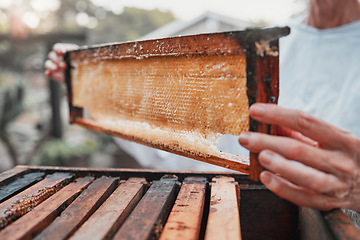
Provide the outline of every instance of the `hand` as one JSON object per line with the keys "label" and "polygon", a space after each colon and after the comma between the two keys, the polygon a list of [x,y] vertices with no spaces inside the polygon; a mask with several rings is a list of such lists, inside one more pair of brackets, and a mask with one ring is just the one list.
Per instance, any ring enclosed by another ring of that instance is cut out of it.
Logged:
{"label": "hand", "polygon": [[60,82],[64,82],[64,70],[66,69],[66,65],[64,61],[63,60],[64,54],[65,56],[66,51],[73,50],[77,49],[79,47],[77,45],[73,44],[58,43],[53,46],[53,50],[48,54],[48,60],[46,60],[45,65],[45,75],[49,78]]}
{"label": "hand", "polygon": [[259,153],[259,161],[268,171],[261,172],[260,179],[267,188],[282,197],[298,205],[315,208],[322,210],[329,210],[335,208],[345,208],[360,211],[360,181],[359,176],[360,164],[358,159],[360,155],[360,141],[352,134],[327,123],[301,111],[282,108],[272,104],[254,104],[250,109],[250,116],[260,122],[278,125],[281,136],[273,136],[260,133],[249,132],[241,134],[238,142],[250,151]]}

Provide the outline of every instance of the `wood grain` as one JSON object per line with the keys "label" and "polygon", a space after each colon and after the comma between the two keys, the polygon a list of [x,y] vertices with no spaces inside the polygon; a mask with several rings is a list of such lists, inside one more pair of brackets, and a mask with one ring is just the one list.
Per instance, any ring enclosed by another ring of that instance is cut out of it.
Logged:
{"label": "wood grain", "polygon": [[163,231],[161,235],[160,240],[189,240],[193,239],[194,240],[199,239],[199,236],[204,208],[205,198],[205,193],[207,182],[205,178],[195,177],[191,177],[185,179],[182,185],[179,193],[173,208],[167,221]]}
{"label": "wood grain", "polygon": [[[360,230],[355,227],[354,225],[341,209],[336,209],[329,211],[325,212],[321,212],[322,216],[325,220],[329,229],[331,229],[332,232],[336,239],[341,239],[346,240],[344,239],[360,240]],[[318,210],[313,210],[316,211]]]}
{"label": "wood grain", "polygon": [[360,231],[356,228],[348,217],[343,213],[341,209],[336,209],[329,211],[325,212],[317,211],[319,210],[304,207],[300,207],[300,239],[303,240],[307,239],[320,240],[359,240],[360,238]]}
{"label": "wood grain", "polygon": [[55,173],[45,177],[43,180],[14,196],[0,204],[0,228],[2,228],[11,223],[11,222],[24,215],[32,209],[44,201],[58,190],[71,179],[73,175],[66,173]]}
{"label": "wood grain", "polygon": [[18,179],[5,186],[5,187],[0,190],[0,202],[2,202],[6,200],[16,194],[27,188],[33,184],[41,180],[42,178],[45,174],[43,173],[38,172],[36,173],[30,173],[26,174]]}
{"label": "wood grain", "polygon": [[90,218],[80,227],[70,239],[72,240],[93,239],[110,239],[120,226],[125,220],[141,198],[144,193],[146,180],[142,178],[130,178],[130,179],[122,183]]}
{"label": "wood grain", "polygon": [[50,239],[55,240],[66,239],[82,224],[87,220],[90,216],[105,200],[112,192],[116,188],[118,179],[114,178],[109,178],[104,176],[98,179],[97,179],[86,188],[76,200],[69,205],[47,228],[38,235],[35,239]]}
{"label": "wood grain", "polygon": [[[278,55],[279,47],[278,39],[269,43],[262,41],[261,42],[275,51],[277,55],[270,55],[265,52],[259,55],[258,48],[251,43],[251,47],[247,53],[247,62],[249,70],[254,74],[248,75],[247,81],[249,101],[250,105],[254,103],[268,103],[277,104],[279,95],[279,59]],[[250,152],[250,178],[255,181],[259,181],[259,176],[263,168],[258,161],[258,153]],[[273,126],[255,121],[254,119],[250,119],[250,131],[252,131],[276,135],[276,126]],[[250,100],[250,95],[254,99]],[[257,41],[255,45],[259,44]]]}
{"label": "wood grain", "polygon": [[205,240],[216,240],[220,239],[227,240],[241,240],[240,220],[239,211],[239,204],[238,200],[237,187],[236,183],[233,178],[225,177],[216,177],[218,178],[213,178],[213,182],[211,184],[211,196],[209,214],[206,229],[205,236]]}
{"label": "wood grain", "polygon": [[75,124],[77,124],[95,131],[107,134],[118,137],[141,144],[151,147],[154,147],[163,150],[190,158],[207,163],[222,167],[233,170],[238,171],[244,174],[249,174],[250,162],[248,157],[244,157],[227,153],[221,153],[217,156],[209,154],[209,155],[205,157],[200,155],[201,156],[195,156],[194,154],[184,151],[173,150],[165,147],[160,144],[151,143],[147,142],[140,138],[135,137],[122,134],[111,129],[102,127],[98,125],[95,121],[87,119],[77,119]]}
{"label": "wood grain", "polygon": [[115,235],[113,239],[117,240],[121,239],[144,240],[158,237],[161,233],[165,221],[175,200],[178,189],[177,183],[177,178],[169,178],[165,177],[158,181],[154,181],[144,196]]}
{"label": "wood grain", "polygon": [[1,173],[0,176],[0,187],[6,186],[5,185],[19,177],[28,172],[28,169],[24,166],[17,166],[13,168]]}
{"label": "wood grain", "polygon": [[61,211],[81,193],[81,191],[89,185],[93,179],[93,177],[87,177],[78,179],[74,182],[70,183],[30,212],[19,219],[0,232],[0,239],[31,239],[35,236],[42,230],[54,219],[59,215]]}

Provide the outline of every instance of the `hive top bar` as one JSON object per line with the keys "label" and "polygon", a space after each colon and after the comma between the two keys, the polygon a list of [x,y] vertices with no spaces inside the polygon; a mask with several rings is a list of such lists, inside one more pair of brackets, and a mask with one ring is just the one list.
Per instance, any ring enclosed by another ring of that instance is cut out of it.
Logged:
{"label": "hive top bar", "polygon": [[270,28],[268,29],[251,29],[243,31],[205,34],[85,47],[67,53],[65,57],[68,67],[65,75],[67,84],[70,109],[70,121],[94,130],[114,135],[129,140],[213,164],[247,173],[249,172],[249,164],[246,158],[220,152],[217,148],[217,141],[224,134],[238,135],[248,130],[270,132],[270,126],[263,126],[249,119],[248,107],[255,102],[277,102],[278,94],[278,38],[289,33],[289,28]]}
{"label": "hive top bar", "polygon": [[213,33],[183,36],[155,39],[130,42],[118,43],[101,44],[90,46],[83,46],[76,50],[70,51],[70,59],[98,61],[112,59],[134,58],[139,59],[160,56],[174,56],[194,54],[205,54],[209,55],[224,54],[231,54],[239,51],[239,46],[229,43],[233,41],[239,41],[239,45],[244,49],[249,48],[256,43],[260,43],[263,41],[268,42],[279,39],[280,37],[288,35],[291,30],[287,27],[274,27],[276,28],[256,29],[247,29],[244,31],[240,31]]}

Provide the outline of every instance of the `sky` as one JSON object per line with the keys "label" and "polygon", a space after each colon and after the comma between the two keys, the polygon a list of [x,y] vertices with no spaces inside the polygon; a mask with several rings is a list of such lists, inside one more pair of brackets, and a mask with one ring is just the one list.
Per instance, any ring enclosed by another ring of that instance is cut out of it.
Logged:
{"label": "sky", "polygon": [[142,8],[151,10],[152,9],[157,8],[161,10],[168,10],[172,11],[176,18],[184,20],[190,20],[197,17],[206,11],[210,11],[236,18],[249,21],[259,21],[263,20],[271,24],[284,24],[288,21],[290,17],[304,10],[305,9],[307,0],[122,0],[118,1],[108,0],[92,0],[93,3],[111,10],[116,13],[121,13],[125,6]]}
{"label": "sky", "polygon": [[[244,21],[259,22],[270,25],[285,24],[289,21],[290,17],[304,11],[309,0],[116,0],[90,0],[96,5],[101,6],[116,13],[121,13],[125,7],[134,7],[151,10],[156,8],[165,11],[171,11],[176,18],[187,21],[191,20],[208,11],[239,19]],[[55,11],[61,6],[61,0],[0,0],[0,7],[8,8],[14,5],[19,6],[27,2],[37,13],[29,11],[23,14],[23,22],[32,28],[36,28],[39,25],[40,17],[39,13],[49,11]],[[89,26],[91,18],[82,12],[77,15],[77,20],[80,25]],[[95,24],[91,24],[95,27],[98,21],[93,17],[92,19]],[[3,21],[4,14],[0,12],[0,21]]]}

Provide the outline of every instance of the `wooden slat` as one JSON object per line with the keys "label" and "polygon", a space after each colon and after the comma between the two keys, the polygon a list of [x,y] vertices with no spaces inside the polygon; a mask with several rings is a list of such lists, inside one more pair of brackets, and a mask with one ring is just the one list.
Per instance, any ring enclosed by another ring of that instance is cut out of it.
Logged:
{"label": "wooden slat", "polygon": [[132,178],[121,184],[101,206],[75,233],[70,239],[72,240],[93,239],[107,239],[111,238],[133,209],[144,194],[146,180],[143,178]]}
{"label": "wooden slat", "polygon": [[[278,53],[274,55],[268,55],[266,51],[259,55],[258,48],[253,45],[250,51],[247,52],[247,61],[248,71],[252,72],[252,74],[248,74],[248,93],[250,89],[256,93],[253,95],[255,102],[270,103],[277,104],[279,93],[279,68],[278,45],[278,40],[273,41],[267,46]],[[263,169],[262,165],[258,161],[258,153],[251,152],[250,157],[250,177],[252,180],[259,181],[259,175]],[[253,131],[275,135],[277,134],[276,126],[273,126],[250,119],[250,131]],[[266,48],[267,43],[260,40],[260,45],[264,44]],[[253,103],[249,98],[250,105]],[[253,84],[253,88],[249,86]]]}
{"label": "wooden slat", "polygon": [[52,220],[56,218],[63,209],[79,195],[81,191],[89,185],[93,179],[93,177],[86,177],[75,180],[76,181],[69,184],[62,189],[47,200],[35,208],[30,212],[13,223],[6,228],[0,231],[0,239],[31,239],[38,233],[46,227]]}
{"label": "wooden slat", "polygon": [[307,239],[318,240],[360,240],[360,231],[352,224],[350,219],[339,209],[323,212],[313,209],[304,207],[300,207],[300,239],[303,240]]}
{"label": "wooden slat", "polygon": [[341,209],[334,209],[334,210],[326,212],[322,212],[322,216],[333,233],[336,239],[344,239],[360,240],[360,232],[354,225]]}
{"label": "wooden slat", "polygon": [[40,172],[36,172],[38,173],[31,173],[27,174],[20,178],[12,182],[0,190],[0,202],[2,202],[25,189],[35,183],[41,180],[42,178],[45,174]]}
{"label": "wooden slat", "polygon": [[207,182],[205,178],[195,177],[190,177],[185,179],[183,183],[175,203],[174,207],[173,207],[160,238],[160,240],[174,240],[199,239],[199,236],[205,200],[205,196],[206,186]]}
{"label": "wooden slat", "polygon": [[207,178],[209,182],[214,177],[220,175],[224,175],[229,176],[235,178],[237,182],[241,182],[244,184],[260,185],[260,183],[251,181],[247,175],[236,172],[220,172],[222,171],[215,172],[193,171],[190,170],[186,171],[175,171],[147,169],[140,169],[118,168],[87,168],[73,167],[33,166],[27,166],[28,169],[32,171],[43,171],[47,173],[52,172],[71,172],[79,176],[85,176],[92,175],[98,177],[105,175],[117,177],[120,173],[122,179],[135,178],[145,178],[151,180],[156,180],[160,179],[163,175],[176,175],[179,179],[181,181],[189,176],[201,176]]}
{"label": "wooden slat", "polygon": [[241,240],[240,222],[239,209],[239,205],[237,191],[237,186],[233,178],[227,177],[219,177],[213,178],[213,182],[211,185],[211,196],[209,214],[206,228],[205,239],[210,240],[214,239],[215,240],[221,239],[226,240]]}
{"label": "wooden slat", "polygon": [[55,219],[43,232],[36,237],[36,239],[50,239],[54,240],[61,239],[65,239],[69,237],[81,224],[83,224],[106,199],[113,191],[116,188],[118,179],[114,178],[109,178],[104,176],[98,179],[97,179],[86,189],[82,192],[80,196],[63,211],[60,216]]}
{"label": "wooden slat", "polygon": [[160,234],[164,223],[168,215],[175,200],[178,189],[177,184],[177,178],[163,178],[159,181],[154,181],[149,189],[119,230],[114,237],[114,239],[122,239],[143,240],[150,239]]}
{"label": "wooden slat", "polygon": [[15,166],[17,167],[8,170],[0,174],[0,187],[1,187],[7,184],[15,179],[20,176],[28,172],[30,170],[23,166]]}
{"label": "wooden slat", "polygon": [[61,188],[61,186],[71,179],[73,175],[66,173],[55,173],[50,175],[49,175],[41,181],[18,194],[0,204],[0,229],[4,227],[19,217],[25,214],[45,200]]}

